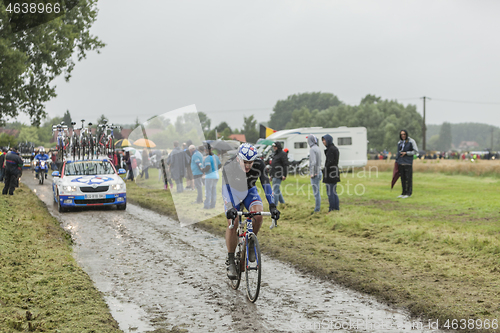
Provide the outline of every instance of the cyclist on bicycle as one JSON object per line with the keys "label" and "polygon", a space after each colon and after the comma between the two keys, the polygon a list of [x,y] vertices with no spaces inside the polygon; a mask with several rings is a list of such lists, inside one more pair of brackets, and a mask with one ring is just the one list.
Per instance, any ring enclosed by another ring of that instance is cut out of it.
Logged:
{"label": "cyclist on bicycle", "polygon": [[[237,213],[242,203],[249,212],[263,212],[263,204],[255,185],[258,178],[264,190],[272,218],[278,221],[280,214],[274,202],[272,189],[269,179],[264,171],[265,167],[263,160],[257,158],[257,149],[250,144],[244,143],[239,147],[237,156],[232,158],[227,161],[223,168],[223,174],[222,193],[228,226],[226,230],[226,244],[228,252],[227,269],[227,274],[230,279],[238,279],[234,258],[234,254],[238,241],[237,228],[229,229],[233,218],[237,226],[238,221],[238,217]],[[253,224],[253,232],[257,234],[262,224],[262,216],[255,216]],[[255,261],[255,254],[253,250],[249,252],[249,261]],[[252,244],[249,244],[250,249],[254,248]]]}

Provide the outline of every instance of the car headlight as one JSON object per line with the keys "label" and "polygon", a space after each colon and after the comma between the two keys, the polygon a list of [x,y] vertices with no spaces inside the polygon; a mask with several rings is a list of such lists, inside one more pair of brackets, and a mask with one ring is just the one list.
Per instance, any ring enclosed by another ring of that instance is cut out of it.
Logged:
{"label": "car headlight", "polygon": [[74,186],[62,186],[63,190],[64,191],[68,192],[72,192],[76,191],[76,188],[78,187]]}
{"label": "car headlight", "polygon": [[115,184],[111,186],[113,190],[122,190],[124,187],[124,185],[122,184]]}

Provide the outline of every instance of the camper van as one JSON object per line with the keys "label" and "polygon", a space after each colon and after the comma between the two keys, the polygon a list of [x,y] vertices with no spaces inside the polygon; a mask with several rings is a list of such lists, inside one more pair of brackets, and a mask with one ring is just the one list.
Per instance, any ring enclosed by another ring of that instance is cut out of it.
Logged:
{"label": "camper van", "polygon": [[[308,157],[310,148],[308,144],[307,136],[312,133],[317,137],[319,146],[322,151],[325,149],[321,139],[324,135],[329,134],[333,137],[333,141],[339,150],[340,155],[339,164],[339,168],[358,167],[364,167],[367,163],[367,131],[365,127],[344,127],[332,128],[310,127],[308,128],[301,128],[277,131],[266,138],[266,139],[281,143],[282,147],[289,149],[288,157],[290,161],[299,161],[304,158]],[[324,162],[325,157],[323,154],[322,161]]]}

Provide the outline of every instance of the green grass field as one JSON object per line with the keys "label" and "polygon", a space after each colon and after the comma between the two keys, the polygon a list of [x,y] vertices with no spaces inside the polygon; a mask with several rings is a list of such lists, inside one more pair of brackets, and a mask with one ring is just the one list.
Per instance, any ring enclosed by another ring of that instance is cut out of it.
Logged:
{"label": "green grass field", "polygon": [[71,238],[63,230],[56,219],[51,216],[42,202],[24,185],[15,191],[15,196],[0,196],[0,282],[0,332],[65,332],[69,333],[80,332],[121,332],[111,314],[99,291],[95,289],[89,277],[77,264],[71,254]]}
{"label": "green grass field", "polygon": [[[401,190],[400,182],[390,191],[391,172],[377,172],[374,167],[370,172],[358,171],[343,175],[338,189],[341,211],[327,214],[327,198],[323,187],[321,213],[312,215],[314,202],[308,178],[289,177],[284,183],[286,207],[279,207],[282,213],[278,228],[271,231],[267,227],[271,222],[266,220],[259,237],[263,251],[323,278],[330,279],[351,288],[374,295],[384,301],[408,308],[413,315],[436,319],[442,323],[449,319],[487,318],[491,319],[500,318],[500,271],[499,178],[475,177],[437,173],[415,173],[413,196],[407,199],[396,199]],[[144,188],[144,182],[139,180],[138,184],[128,183],[128,199],[167,215],[175,216],[174,206],[169,191]],[[222,214],[197,224],[219,235],[223,235],[226,223]]]}

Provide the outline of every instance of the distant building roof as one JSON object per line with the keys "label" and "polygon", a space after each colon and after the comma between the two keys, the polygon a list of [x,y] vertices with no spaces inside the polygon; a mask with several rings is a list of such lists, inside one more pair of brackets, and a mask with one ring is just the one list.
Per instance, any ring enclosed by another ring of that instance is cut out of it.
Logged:
{"label": "distant building roof", "polygon": [[240,142],[246,142],[246,138],[244,134],[231,134],[230,136],[229,134],[229,139],[236,140]]}
{"label": "distant building roof", "polygon": [[463,141],[459,144],[458,148],[461,149],[467,149],[472,148],[479,147],[479,144],[477,142],[473,141]]}
{"label": "distant building roof", "polygon": [[0,128],[0,133],[5,133],[12,136],[17,137],[18,137],[20,131],[15,129],[12,129]]}
{"label": "distant building roof", "polygon": [[124,138],[128,138],[128,137],[132,131],[132,129],[122,129],[121,132],[121,136]]}

